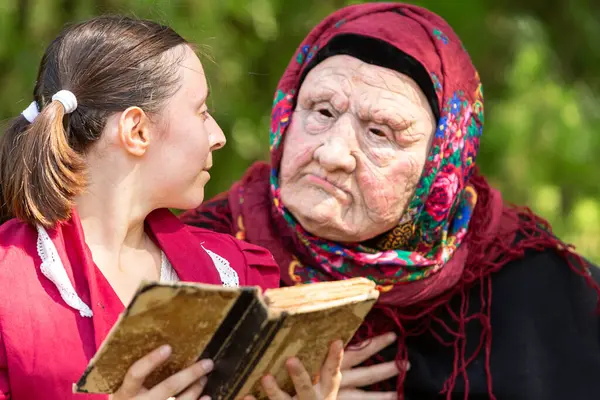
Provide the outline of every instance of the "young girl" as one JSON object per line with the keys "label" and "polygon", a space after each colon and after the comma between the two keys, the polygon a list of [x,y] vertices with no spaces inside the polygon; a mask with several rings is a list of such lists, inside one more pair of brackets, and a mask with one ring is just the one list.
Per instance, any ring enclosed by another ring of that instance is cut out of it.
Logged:
{"label": "young girl", "polygon": [[[16,119],[2,137],[0,148],[0,182],[3,214],[16,217],[0,226],[0,399],[103,399],[107,396],[71,394],[72,387],[143,279],[192,281],[229,286],[256,285],[266,288],[278,286],[279,270],[271,255],[264,249],[210,231],[184,226],[167,208],[195,209],[202,201],[212,162],[212,152],[226,144],[224,134],[207,111],[206,100],[209,93],[202,65],[189,44],[171,29],[152,22],[119,17],[100,17],[65,29],[48,47],[42,59],[34,92],[34,102]],[[164,346],[134,363],[113,399],[164,400],[179,393],[178,400],[199,399],[213,365],[211,360],[203,360],[151,388],[143,388],[144,378],[169,357],[170,347]],[[296,358],[287,362],[288,371],[296,383],[299,399],[335,398],[339,385],[342,348],[339,342],[334,344],[324,365],[319,386],[313,387],[305,370]],[[269,376],[262,381],[271,399],[287,398]]]}

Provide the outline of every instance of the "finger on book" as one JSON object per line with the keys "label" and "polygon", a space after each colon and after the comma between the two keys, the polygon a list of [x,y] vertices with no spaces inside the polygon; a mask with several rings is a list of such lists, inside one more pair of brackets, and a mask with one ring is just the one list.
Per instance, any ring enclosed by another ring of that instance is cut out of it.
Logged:
{"label": "finger on book", "polygon": [[135,362],[128,370],[121,386],[115,394],[116,398],[124,398],[133,397],[139,394],[140,390],[143,388],[143,384],[147,376],[170,356],[172,350],[170,346],[164,345],[154,350]]}
{"label": "finger on book", "polygon": [[391,332],[371,338],[360,343],[347,348],[345,352],[344,360],[342,364],[342,369],[348,369],[360,364],[390,345],[396,341],[397,337],[395,333]]}
{"label": "finger on book", "polygon": [[176,400],[197,400],[203,391],[206,385],[207,381],[207,377],[203,377],[193,384],[181,394],[176,397]]}
{"label": "finger on book", "polygon": [[312,380],[310,376],[302,364],[297,358],[293,357],[286,362],[288,373],[294,385],[296,392],[296,396],[298,400],[314,400],[316,395]]}
{"label": "finger on book", "polygon": [[342,377],[341,388],[352,388],[363,387],[387,380],[399,374],[400,370],[399,370],[395,361],[392,361],[373,365],[372,366],[355,368],[348,370],[342,372]]}
{"label": "finger on book", "polygon": [[149,399],[160,398],[166,398],[177,395],[194,383],[212,371],[213,363],[211,360],[202,360],[172,375],[151,389],[146,395]]}
{"label": "finger on book", "polygon": [[341,366],[344,356],[343,343],[340,339],[331,344],[331,346],[327,357],[321,369],[319,382],[323,393],[327,396],[333,392],[338,392],[341,381]]}
{"label": "finger on book", "polygon": [[270,400],[291,400],[291,397],[286,393],[280,389],[274,377],[269,374],[261,379],[261,384],[265,393]]}
{"label": "finger on book", "polygon": [[336,400],[397,400],[398,396],[397,392],[369,392],[356,389],[351,390],[341,390]]}

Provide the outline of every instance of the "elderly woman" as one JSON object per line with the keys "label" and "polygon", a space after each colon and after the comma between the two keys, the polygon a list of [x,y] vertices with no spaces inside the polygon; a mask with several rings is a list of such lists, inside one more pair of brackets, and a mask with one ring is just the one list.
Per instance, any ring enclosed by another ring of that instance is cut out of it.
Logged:
{"label": "elderly woman", "polygon": [[[356,336],[357,341],[391,331],[397,333],[396,343],[373,356],[364,365],[410,360],[411,370],[369,386],[383,377],[362,381],[368,391],[393,391],[409,399],[587,399],[600,397],[600,331],[597,311],[599,272],[552,234],[549,224],[525,208],[509,207],[478,171],[475,162],[483,129],[483,94],[479,76],[458,37],[442,18],[424,9],[398,3],[371,3],[344,8],[327,17],[307,36],[294,55],[276,90],[271,125],[271,164],[257,163],[227,192],[182,217],[185,222],[223,232],[270,249],[279,265],[284,285],[364,276],[378,283],[383,296]],[[369,399],[369,392],[355,398]]]}

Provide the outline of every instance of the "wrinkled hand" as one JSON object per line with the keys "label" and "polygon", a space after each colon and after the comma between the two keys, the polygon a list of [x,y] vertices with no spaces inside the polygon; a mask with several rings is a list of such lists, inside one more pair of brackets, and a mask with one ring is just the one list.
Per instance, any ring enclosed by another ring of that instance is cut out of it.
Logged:
{"label": "wrinkled hand", "polygon": [[[341,382],[341,368],[344,351],[342,341],[336,341],[331,346],[327,357],[321,369],[319,383],[313,386],[312,379],[300,361],[296,358],[290,358],[286,363],[286,367],[296,389],[296,396],[292,397],[280,389],[274,377],[270,376],[265,376],[261,381],[264,391],[270,400],[336,400]],[[256,400],[254,396],[245,396],[243,400]]]}
{"label": "wrinkled hand", "polygon": [[162,346],[143,357],[134,363],[129,369],[121,386],[113,395],[109,396],[109,400],[163,400],[177,395],[177,400],[196,400],[201,394],[204,389],[207,380],[206,376],[212,369],[213,363],[209,360],[202,360],[189,367],[178,372],[172,375],[152,388],[148,389],[143,386],[145,379],[159,366],[167,360],[171,353],[171,348],[168,346]]}
{"label": "wrinkled hand", "polygon": [[[342,380],[338,400],[393,400],[397,399],[397,395],[396,391],[390,392],[369,392],[361,390],[359,388],[385,381],[399,374],[399,370],[395,361],[387,362],[366,367],[355,367],[373,356],[396,341],[396,335],[393,333],[388,333],[371,339],[357,345],[355,350],[347,348],[344,357],[342,364]],[[407,371],[410,367],[408,363],[404,367]]]}

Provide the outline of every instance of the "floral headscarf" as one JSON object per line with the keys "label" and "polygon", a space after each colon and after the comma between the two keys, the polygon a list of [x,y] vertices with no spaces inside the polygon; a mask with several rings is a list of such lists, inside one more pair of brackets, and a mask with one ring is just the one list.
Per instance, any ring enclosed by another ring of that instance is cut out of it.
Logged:
{"label": "floral headscarf", "polygon": [[[435,14],[418,7],[396,3],[378,3],[347,7],[329,16],[316,27],[302,43],[280,82],[275,95],[272,116],[270,142],[272,156],[271,189],[274,204],[320,266],[312,268],[299,264],[291,273],[296,281],[309,282],[361,276],[368,277],[383,287],[426,278],[442,269],[462,245],[477,199],[477,193],[468,182],[473,170],[483,126],[483,93],[478,74],[460,40],[446,22]],[[391,44],[416,60],[427,70],[440,107],[438,124],[419,184],[407,210],[390,236],[392,246],[370,246],[364,243],[343,245],[314,236],[303,229],[281,202],[278,172],[282,154],[282,145],[291,117],[301,78],[311,60],[332,38],[346,34],[366,36]]]}

